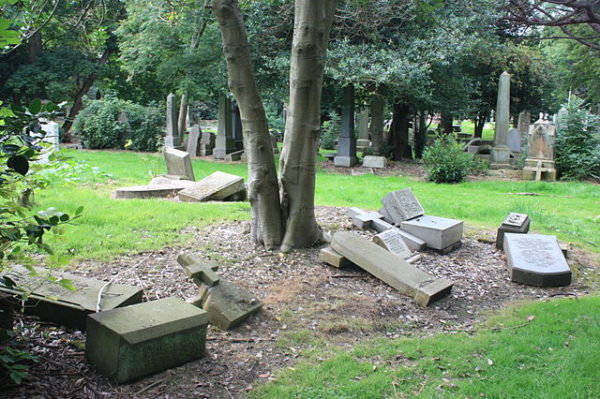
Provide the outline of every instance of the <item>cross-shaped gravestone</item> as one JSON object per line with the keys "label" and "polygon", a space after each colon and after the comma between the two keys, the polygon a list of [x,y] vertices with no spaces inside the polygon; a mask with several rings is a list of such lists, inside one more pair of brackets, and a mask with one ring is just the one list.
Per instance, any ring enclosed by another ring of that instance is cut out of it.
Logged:
{"label": "cross-shaped gravestone", "polygon": [[220,277],[214,272],[218,270],[218,264],[213,261],[203,259],[194,255],[180,254],[177,259],[187,276],[193,279],[194,282],[198,285],[205,284],[210,287],[211,287],[219,283]]}

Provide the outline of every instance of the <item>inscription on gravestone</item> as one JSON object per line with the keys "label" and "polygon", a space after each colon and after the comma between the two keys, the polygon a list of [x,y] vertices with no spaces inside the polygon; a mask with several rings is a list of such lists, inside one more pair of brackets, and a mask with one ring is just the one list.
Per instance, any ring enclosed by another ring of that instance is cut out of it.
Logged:
{"label": "inscription on gravestone", "polygon": [[416,198],[411,189],[403,189],[401,190],[395,191],[388,194],[381,200],[385,209],[395,224],[399,224],[404,221],[412,219],[424,215],[424,210],[423,208]]}
{"label": "inscription on gravestone", "polygon": [[391,229],[378,234],[373,238],[373,242],[385,248],[394,254],[405,259],[409,258],[413,255],[405,242],[402,237],[397,230]]}

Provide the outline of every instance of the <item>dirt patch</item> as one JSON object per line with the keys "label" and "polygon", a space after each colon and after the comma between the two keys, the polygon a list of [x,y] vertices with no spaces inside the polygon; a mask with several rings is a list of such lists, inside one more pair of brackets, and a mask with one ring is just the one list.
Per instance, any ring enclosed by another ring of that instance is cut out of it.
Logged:
{"label": "dirt patch", "polygon": [[[318,348],[326,352],[331,345],[349,347],[368,338],[382,337],[423,336],[441,332],[470,331],[488,312],[505,306],[508,302],[521,299],[544,299],[558,296],[585,295],[598,289],[598,267],[585,252],[573,251],[569,261],[574,273],[573,284],[568,287],[542,289],[512,283],[508,280],[503,253],[495,249],[492,242],[493,232],[467,231],[462,247],[447,255],[427,251],[422,253],[423,259],[416,266],[438,277],[444,277],[455,282],[452,294],[427,308],[418,307],[413,301],[359,269],[335,269],[318,261],[318,248],[282,254],[255,248],[250,239],[247,222],[232,222],[194,231],[195,245],[184,248],[169,248],[122,257],[109,263],[83,262],[73,272],[96,278],[144,287],[146,301],[173,296],[187,299],[197,294],[196,286],[186,278],[176,260],[180,252],[193,253],[217,259],[222,266],[219,271],[222,277],[247,288],[265,303],[264,310],[233,331],[225,332],[211,327],[208,332],[207,354],[204,358],[127,385],[113,386],[85,362],[80,344],[86,339],[82,333],[38,322],[31,318],[20,319],[19,326],[28,341],[28,349],[40,356],[41,361],[32,367],[27,385],[3,391],[0,396],[16,398],[243,398],[254,385],[270,380],[276,370],[292,366],[302,355],[303,348]],[[316,215],[321,225],[351,227],[343,208],[319,207]],[[372,236],[371,232],[359,232],[366,237]]]}

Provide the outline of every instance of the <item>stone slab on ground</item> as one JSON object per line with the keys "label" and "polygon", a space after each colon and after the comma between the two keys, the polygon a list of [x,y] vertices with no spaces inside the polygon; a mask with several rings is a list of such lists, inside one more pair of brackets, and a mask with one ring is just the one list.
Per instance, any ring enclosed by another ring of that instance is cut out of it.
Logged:
{"label": "stone slab on ground", "polygon": [[377,212],[371,212],[365,211],[359,208],[352,207],[348,209],[348,215],[351,217],[352,223],[354,226],[360,229],[366,229],[371,227],[374,220],[381,219],[383,216]]}
{"label": "stone slab on ground", "polygon": [[399,256],[406,260],[413,257],[415,253],[413,253],[405,242],[402,236],[398,230],[390,229],[373,236],[373,242],[389,251],[395,255]]}
{"label": "stone slab on ground", "polygon": [[184,151],[181,151],[173,148],[167,147],[164,151],[164,155],[168,173],[169,175],[180,176],[182,179],[194,181],[195,178],[191,163],[190,154]]}
{"label": "stone slab on ground", "polygon": [[323,247],[319,252],[319,260],[332,266],[339,268],[341,268],[353,265],[353,263],[349,260],[335,251],[330,247]]}
{"label": "stone slab on ground", "polygon": [[89,315],[87,324],[86,359],[113,382],[123,383],[179,365],[203,356],[205,351],[206,333],[208,321],[207,312],[176,298],[167,298]]}
{"label": "stone slab on ground", "polygon": [[363,157],[362,165],[363,167],[376,168],[386,168],[387,166],[387,159],[382,156],[378,156],[368,155]]}
{"label": "stone slab on ground", "polygon": [[199,295],[191,299],[190,303],[207,311],[209,322],[223,330],[228,330],[237,327],[249,317],[262,309],[263,303],[259,300],[251,293],[242,287],[226,281],[221,280],[215,286],[209,286],[205,284],[200,285],[200,290]]}
{"label": "stone slab on ground", "polygon": [[149,186],[162,185],[167,185],[178,186],[182,188],[186,188],[194,186],[198,182],[193,181],[180,179],[176,176],[163,175],[159,175],[151,179]]}
{"label": "stone slab on ground", "polygon": [[[30,271],[21,266],[13,266],[11,270],[1,274],[12,279],[20,287],[27,291],[31,291],[25,309],[26,313],[39,316],[43,320],[81,329],[85,329],[87,315],[96,311],[98,300],[98,294],[102,289],[102,297],[100,304],[102,310],[108,310],[141,302],[143,293],[142,289],[133,286],[117,284],[107,284],[103,281],[86,278],[67,273],[52,273],[55,277],[71,280],[76,290],[72,291],[58,284],[50,282],[44,276],[48,275],[48,270],[35,268],[37,275],[32,276]],[[19,296],[21,292],[5,286],[0,285],[0,291]]]}
{"label": "stone slab on ground", "polygon": [[525,234],[529,231],[530,225],[530,220],[527,214],[514,213],[510,213],[505,219],[497,231],[496,242],[496,249],[503,249],[504,234],[508,232],[513,233]]}
{"label": "stone slab on ground", "polygon": [[428,247],[437,250],[443,250],[454,245],[460,241],[462,237],[463,227],[463,222],[459,220],[451,219],[428,215],[424,215],[401,223],[400,229],[409,233],[425,241]]}
{"label": "stone slab on ground", "polygon": [[381,201],[386,211],[394,224],[399,225],[404,221],[412,219],[421,216],[425,213],[423,208],[416,198],[411,189],[408,188],[388,193]]}
{"label": "stone slab on ground", "polygon": [[245,189],[243,178],[235,175],[217,171],[201,180],[193,186],[180,191],[179,193],[179,197],[181,201],[195,202],[200,201],[216,201],[223,200]]}
{"label": "stone slab on ground", "polygon": [[363,269],[404,294],[413,297],[418,304],[426,306],[450,293],[453,285],[451,281],[436,278],[416,268],[378,245],[351,232],[336,232],[333,237],[330,247]]}
{"label": "stone slab on ground", "polygon": [[557,238],[552,235],[530,234],[505,233],[504,238],[504,250],[506,254],[508,268],[510,272],[511,281],[534,286],[543,287],[563,286],[571,284],[571,271],[560,247]]}
{"label": "stone slab on ground", "polygon": [[145,199],[164,198],[175,197],[179,192],[185,188],[185,187],[179,184],[161,184],[159,185],[134,186],[119,188],[113,192],[113,197],[116,199]]}
{"label": "stone slab on ground", "polygon": [[244,150],[240,150],[238,151],[232,152],[227,154],[224,156],[224,160],[227,162],[236,162],[242,160],[242,158],[244,154]]}

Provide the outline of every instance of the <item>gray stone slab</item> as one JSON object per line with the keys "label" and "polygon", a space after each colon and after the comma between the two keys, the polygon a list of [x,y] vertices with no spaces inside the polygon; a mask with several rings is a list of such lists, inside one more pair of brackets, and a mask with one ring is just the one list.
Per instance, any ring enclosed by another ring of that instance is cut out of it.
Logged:
{"label": "gray stone slab", "polygon": [[332,266],[339,268],[341,268],[353,265],[353,263],[346,258],[335,251],[330,247],[324,247],[319,252],[319,260]]}
{"label": "gray stone slab", "polygon": [[459,242],[462,238],[463,222],[459,220],[451,219],[428,215],[424,215],[401,223],[400,229],[409,233],[425,241],[428,247],[439,250],[443,250]]}
{"label": "gray stone slab", "polygon": [[[47,280],[48,270],[36,268],[37,275],[31,275],[30,271],[21,266],[14,266],[11,270],[1,275],[7,276],[17,283],[17,285],[27,292],[31,292],[25,308],[26,313],[39,316],[43,320],[81,329],[85,329],[87,315],[96,311],[99,293],[107,282],[82,277],[65,272],[59,273],[55,271],[51,274],[57,278],[71,280],[76,289],[75,292]],[[100,303],[101,309],[108,310],[141,302],[143,291],[137,287],[118,284],[110,284],[104,288]],[[6,286],[0,285],[0,291],[10,294],[21,295],[22,291],[18,291]]]}
{"label": "gray stone slab", "polygon": [[181,189],[194,186],[197,182],[186,180],[180,179],[179,176],[160,175],[155,177],[150,181],[149,186],[157,186],[168,185],[181,187]]}
{"label": "gray stone slab", "polygon": [[509,129],[508,136],[508,146],[510,150],[514,153],[520,153],[521,151],[521,134],[518,129]]}
{"label": "gray stone slab", "polygon": [[168,173],[169,175],[180,176],[182,179],[194,181],[195,179],[191,161],[189,153],[172,148],[165,148],[164,155]]}
{"label": "gray stone slab", "polygon": [[426,306],[450,293],[453,285],[451,281],[436,278],[416,268],[401,258],[391,253],[378,245],[351,232],[336,232],[333,237],[331,245],[333,249],[363,269],[404,294],[414,298],[419,305]]}
{"label": "gray stone slab", "polygon": [[196,255],[186,254],[180,254],[177,259],[179,264],[183,267],[185,273],[188,277],[192,278],[195,284],[199,286],[203,284],[210,286],[216,285],[220,281],[220,277],[215,273],[218,269],[218,264],[212,260],[203,258]]}
{"label": "gray stone slab", "polygon": [[207,312],[177,298],[168,298],[90,315],[87,322],[86,359],[113,382],[124,383],[185,363],[203,356],[205,351],[206,332],[208,320]]}
{"label": "gray stone slab", "polygon": [[363,157],[362,167],[379,168],[386,168],[387,166],[387,159],[382,156],[378,156],[368,155]]}
{"label": "gray stone slab", "polygon": [[135,186],[120,188],[114,191],[113,195],[115,199],[147,199],[164,198],[175,197],[179,192],[185,188],[184,186],[177,184],[162,184],[160,185]]}
{"label": "gray stone slab", "polygon": [[530,227],[530,220],[528,215],[524,214],[514,213],[510,213],[506,218],[498,229],[496,239],[496,248],[503,250],[504,234],[508,232],[512,233],[525,234],[529,231]]}
{"label": "gray stone slab", "polygon": [[202,134],[199,125],[193,125],[188,136],[188,139],[186,147],[186,151],[190,154],[191,157],[196,157],[198,154],[199,141]]}
{"label": "gray stone slab", "polygon": [[555,236],[550,235],[506,233],[504,237],[504,250],[506,254],[508,268],[510,272],[511,281],[539,287],[562,286],[571,284],[571,271]]}
{"label": "gray stone slab", "polygon": [[194,202],[203,201],[221,201],[234,194],[244,190],[244,182],[242,177],[218,171],[206,177],[193,186],[180,191],[179,194],[180,201]]}
{"label": "gray stone slab", "polygon": [[373,242],[389,251],[395,255],[399,256],[406,260],[413,257],[415,254],[413,253],[405,242],[404,239],[397,229],[390,229],[380,233],[373,237]]}
{"label": "gray stone slab", "polygon": [[244,150],[240,150],[238,151],[232,152],[227,154],[224,156],[224,160],[227,162],[236,162],[242,160],[242,158],[244,154]]}
{"label": "gray stone slab", "polygon": [[382,215],[376,212],[371,212],[365,211],[359,208],[352,207],[348,209],[347,213],[351,218],[354,226],[360,229],[366,229],[371,227],[372,221],[377,219],[381,219]]}
{"label": "gray stone slab", "polygon": [[359,159],[355,156],[348,156],[336,155],[333,159],[334,162],[334,166],[343,167],[351,167],[357,164]]}
{"label": "gray stone slab", "polygon": [[412,219],[421,216],[425,213],[423,208],[414,195],[411,189],[408,188],[388,193],[381,201],[386,211],[394,224],[399,225],[404,221]]}

